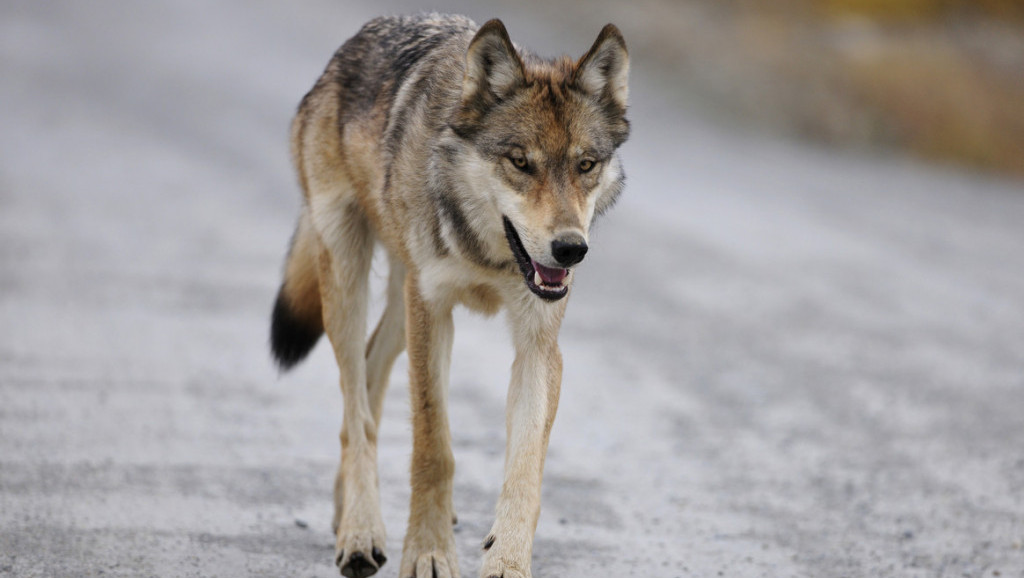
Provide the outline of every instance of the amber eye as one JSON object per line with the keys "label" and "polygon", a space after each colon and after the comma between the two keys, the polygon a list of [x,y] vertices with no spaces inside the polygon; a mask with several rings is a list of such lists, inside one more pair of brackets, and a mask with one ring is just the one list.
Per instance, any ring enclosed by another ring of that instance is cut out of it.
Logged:
{"label": "amber eye", "polygon": [[587,159],[585,159],[580,161],[579,165],[579,169],[582,173],[586,173],[593,169],[595,165],[594,161]]}
{"label": "amber eye", "polygon": [[524,171],[528,168],[528,162],[525,156],[518,152],[516,152],[509,155],[509,159],[517,169]]}

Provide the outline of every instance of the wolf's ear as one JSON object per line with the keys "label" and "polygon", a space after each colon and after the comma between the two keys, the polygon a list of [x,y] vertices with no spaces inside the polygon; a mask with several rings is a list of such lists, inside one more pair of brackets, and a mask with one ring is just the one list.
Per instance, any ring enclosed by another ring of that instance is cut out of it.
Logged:
{"label": "wolf's ear", "polygon": [[488,105],[508,95],[524,82],[523,65],[513,46],[505,27],[499,19],[492,19],[483,25],[470,43],[467,52],[462,97],[463,105],[479,104]]}
{"label": "wolf's ear", "polygon": [[601,31],[592,47],[578,62],[574,77],[575,84],[584,91],[600,98],[609,98],[625,112],[628,98],[628,78],[629,62],[628,53],[623,36],[615,25],[609,23]]}

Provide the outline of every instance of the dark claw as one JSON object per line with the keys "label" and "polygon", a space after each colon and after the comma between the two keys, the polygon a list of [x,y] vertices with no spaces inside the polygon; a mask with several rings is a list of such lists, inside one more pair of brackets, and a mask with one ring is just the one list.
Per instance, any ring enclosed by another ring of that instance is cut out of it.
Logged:
{"label": "dark claw", "polygon": [[377,572],[379,568],[375,563],[367,559],[362,552],[355,552],[350,557],[347,564],[341,568],[341,574],[347,578],[365,578],[371,576]]}
{"label": "dark claw", "polygon": [[488,536],[483,546],[483,550],[489,550],[495,542],[495,538],[492,534],[491,536]]}
{"label": "dark claw", "polygon": [[432,559],[432,574],[433,578],[437,578],[438,575],[436,567],[436,560]]}
{"label": "dark claw", "polygon": [[372,557],[379,567],[384,565],[388,559],[383,552],[377,547],[372,547]]}

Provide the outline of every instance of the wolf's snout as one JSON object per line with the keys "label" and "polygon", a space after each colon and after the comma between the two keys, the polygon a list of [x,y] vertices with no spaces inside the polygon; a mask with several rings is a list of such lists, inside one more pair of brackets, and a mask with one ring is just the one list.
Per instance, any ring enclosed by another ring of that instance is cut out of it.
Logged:
{"label": "wolf's snout", "polygon": [[573,233],[561,236],[553,241],[551,247],[553,257],[561,266],[568,267],[574,265],[582,261],[588,250],[588,245],[581,235]]}

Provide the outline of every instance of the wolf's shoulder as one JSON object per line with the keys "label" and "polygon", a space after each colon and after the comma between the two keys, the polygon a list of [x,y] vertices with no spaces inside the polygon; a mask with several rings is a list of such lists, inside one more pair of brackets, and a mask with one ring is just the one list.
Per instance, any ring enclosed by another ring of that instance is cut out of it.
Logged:
{"label": "wolf's shoulder", "polygon": [[394,16],[383,16],[370,20],[352,37],[339,48],[333,59],[343,84],[350,87],[357,78],[381,80],[389,79],[397,86],[406,78],[410,70],[433,54],[449,56],[463,51],[478,28],[475,22],[465,16],[434,13],[421,13],[416,15]]}
{"label": "wolf's shoulder", "polygon": [[390,110],[397,93],[406,82],[414,82],[422,78],[461,78],[463,54],[478,26],[470,19],[464,16],[434,13],[422,13],[413,15],[377,17],[367,22],[335,52],[318,84],[322,88],[335,87],[337,96],[341,101],[344,121],[366,113],[375,108]]}

